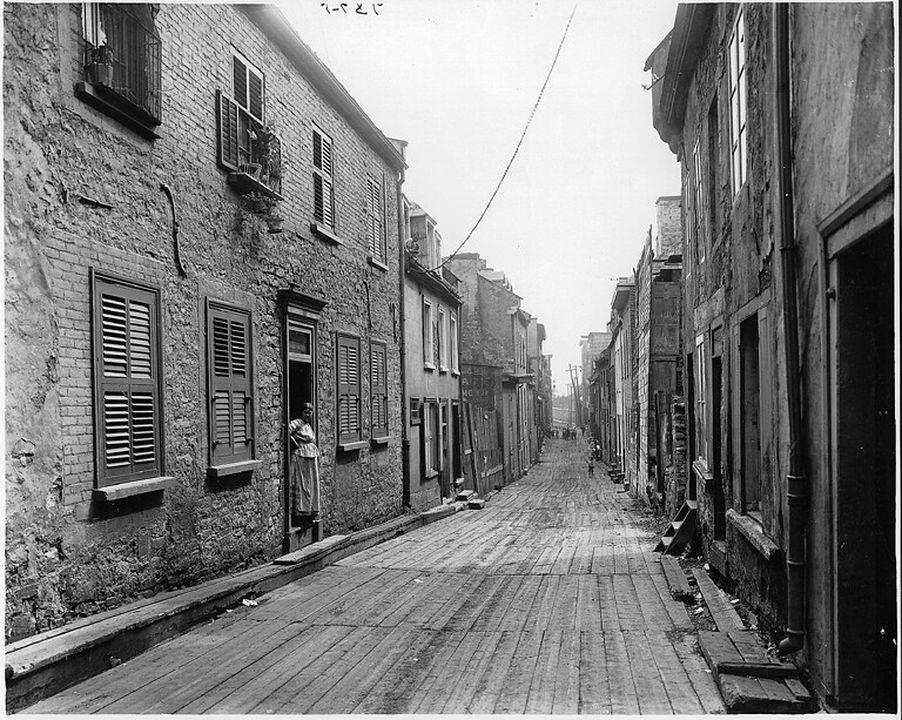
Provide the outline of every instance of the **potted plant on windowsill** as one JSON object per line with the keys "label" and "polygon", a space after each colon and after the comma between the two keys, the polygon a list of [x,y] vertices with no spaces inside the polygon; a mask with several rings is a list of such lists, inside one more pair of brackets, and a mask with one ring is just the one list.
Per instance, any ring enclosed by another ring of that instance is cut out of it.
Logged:
{"label": "potted plant on windowsill", "polygon": [[85,67],[86,80],[90,83],[96,85],[111,86],[113,73],[113,60],[114,54],[112,49],[105,43],[96,47],[90,48],[87,55],[87,61]]}
{"label": "potted plant on windowsill", "polygon": [[282,232],[284,219],[275,210],[271,210],[268,214],[263,217],[267,225],[268,234],[278,234]]}

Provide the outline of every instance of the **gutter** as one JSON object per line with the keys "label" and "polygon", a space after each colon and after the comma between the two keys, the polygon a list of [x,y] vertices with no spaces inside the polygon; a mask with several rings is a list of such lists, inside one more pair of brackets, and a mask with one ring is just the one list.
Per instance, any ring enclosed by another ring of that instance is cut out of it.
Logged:
{"label": "gutter", "polygon": [[788,548],[786,557],[787,579],[787,621],[786,636],[777,647],[781,654],[796,652],[804,646],[806,605],[805,587],[808,484],[802,465],[801,410],[795,253],[793,184],[791,130],[789,5],[776,3],[773,7],[774,63],[776,74],[775,93],[776,142],[778,172],[777,183],[780,218],[779,260],[781,281],[785,361],[785,378],[788,408],[789,452],[789,466],[786,478],[788,513]]}

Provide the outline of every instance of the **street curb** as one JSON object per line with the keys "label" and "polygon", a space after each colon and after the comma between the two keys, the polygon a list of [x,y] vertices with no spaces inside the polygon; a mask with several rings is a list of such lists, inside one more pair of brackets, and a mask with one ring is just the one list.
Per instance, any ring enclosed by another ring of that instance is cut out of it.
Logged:
{"label": "street curb", "polygon": [[9,644],[5,651],[6,711],[19,710],[105,670],[187,630],[192,626],[237,604],[248,595],[265,593],[312,573],[341,559],[411,530],[452,515],[465,508],[450,504],[436,507],[421,513],[402,516],[378,525],[346,535],[333,536],[263,565],[184,589],[167,592]]}

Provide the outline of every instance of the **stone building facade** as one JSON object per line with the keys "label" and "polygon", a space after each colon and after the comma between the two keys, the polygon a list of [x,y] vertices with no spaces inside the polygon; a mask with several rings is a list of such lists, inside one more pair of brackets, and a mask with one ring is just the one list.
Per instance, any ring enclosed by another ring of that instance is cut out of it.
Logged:
{"label": "stone building facade", "polygon": [[895,710],[898,677],[895,508],[893,399],[897,392],[892,371],[893,324],[886,310],[893,292],[893,82],[892,5],[878,4],[680,5],[671,37],[654,52],[648,64],[661,79],[653,91],[653,124],[681,161],[684,204],[684,312],[683,353],[687,390],[688,492],[698,495],[702,540],[707,559],[758,613],[761,624],[781,633],[780,649],[806,670],[822,702],[839,710]]}
{"label": "stone building facade", "polygon": [[461,310],[461,362],[463,399],[475,406],[498,412],[504,463],[505,483],[513,482],[524,474],[531,463],[530,428],[535,421],[529,386],[535,380],[529,372],[528,355],[528,330],[531,316],[520,308],[521,297],[514,293],[504,273],[487,267],[487,262],[476,253],[459,253],[448,260],[447,266],[460,281],[460,292],[463,302]]}
{"label": "stone building facade", "polygon": [[[18,4],[4,5],[6,348],[6,513],[6,637],[16,639],[147,595],[244,568],[325,535],[374,524],[402,512],[398,293],[400,284],[397,208],[402,157],[280,15],[267,6]],[[321,459],[319,515],[296,513],[289,500],[287,423],[310,401]]]}

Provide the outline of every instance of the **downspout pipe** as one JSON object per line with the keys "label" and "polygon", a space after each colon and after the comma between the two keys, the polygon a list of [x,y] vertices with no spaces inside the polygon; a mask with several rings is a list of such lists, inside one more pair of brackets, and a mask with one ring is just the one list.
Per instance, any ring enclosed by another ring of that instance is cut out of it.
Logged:
{"label": "downspout pipe", "polygon": [[805,636],[806,604],[805,586],[808,495],[808,482],[803,470],[801,427],[801,408],[794,224],[794,210],[791,129],[789,4],[777,3],[773,7],[774,64],[776,73],[775,96],[780,234],[779,256],[781,280],[785,362],[785,378],[789,425],[789,453],[786,480],[788,512],[788,548],[786,556],[787,582],[787,621],[786,636],[778,645],[779,653],[786,654],[798,651],[804,646]]}
{"label": "downspout pipe", "polygon": [[406,173],[401,169],[398,175],[396,183],[396,197],[398,236],[399,288],[399,320],[400,330],[399,353],[399,362],[401,381],[401,421],[402,463],[402,504],[405,509],[410,508],[410,470],[409,466],[410,444],[408,433],[409,421],[408,417],[409,409],[407,401],[406,364],[406,325],[407,321],[405,313],[406,265],[405,230],[403,212],[403,197],[402,188]]}

